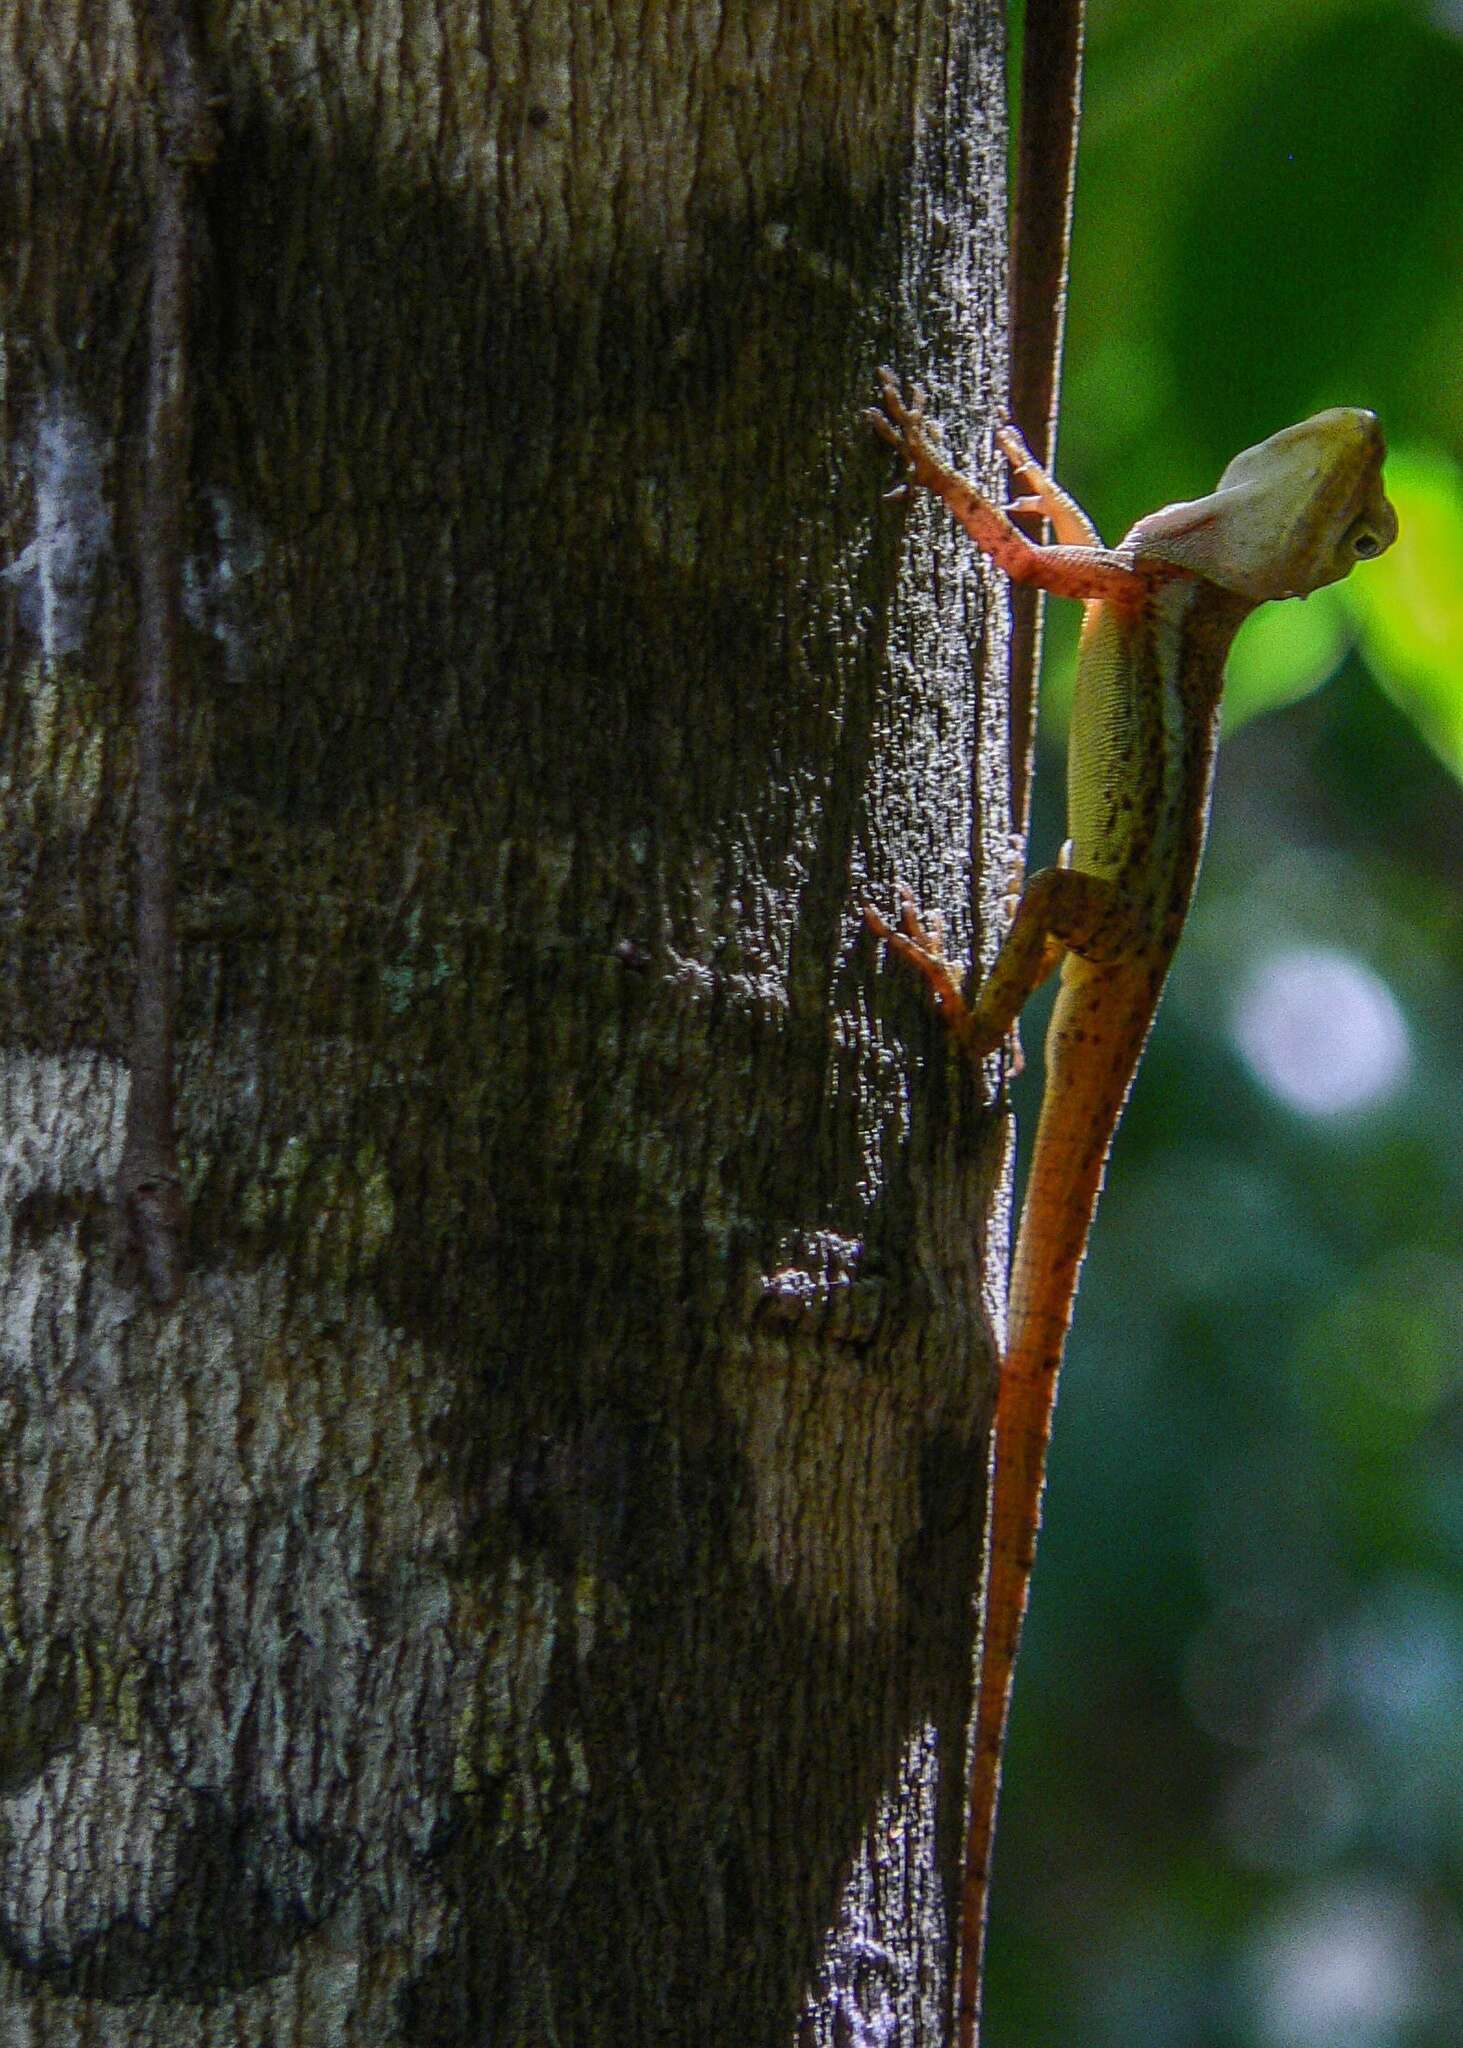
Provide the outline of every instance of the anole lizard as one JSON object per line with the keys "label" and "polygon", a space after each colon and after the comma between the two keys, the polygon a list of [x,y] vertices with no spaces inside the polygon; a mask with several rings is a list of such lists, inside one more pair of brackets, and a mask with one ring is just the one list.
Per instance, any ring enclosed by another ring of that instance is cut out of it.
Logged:
{"label": "anole lizard", "polygon": [[[990,974],[967,1002],[934,924],[928,931],[906,889],[898,931],[867,908],[869,926],[924,978],[960,1050],[976,1062],[1003,1046],[1028,996],[1060,964],[1061,984],[1046,1043],[1046,1083],[1012,1269],[1008,1341],[997,1388],[986,1590],[962,1891],[957,2022],[958,2048],[973,2048],[978,2018],[981,1960],[1001,1759],[1015,1662],[1028,1597],[1057,1379],[1081,1266],[1109,1152],[1187,911],[1205,837],[1224,663],[1236,628],[1263,601],[1308,594],[1391,545],[1398,525],[1382,485],[1383,437],[1372,413],[1344,407],[1323,412],[1237,455],[1210,496],[1169,506],[1137,522],[1116,549],[1105,548],[1084,513],[1037,465],[1011,427],[996,438],[1025,495],[1004,512],[943,462],[917,392],[908,406],[888,370],[882,372],[883,410],[869,409],[869,423],[903,455],[911,482],[934,493],[1010,579],[1086,603],[1069,739],[1069,841],[1061,863],[1029,877]],[[1051,520],[1055,545],[1032,543],[1007,514],[1040,510]]]}

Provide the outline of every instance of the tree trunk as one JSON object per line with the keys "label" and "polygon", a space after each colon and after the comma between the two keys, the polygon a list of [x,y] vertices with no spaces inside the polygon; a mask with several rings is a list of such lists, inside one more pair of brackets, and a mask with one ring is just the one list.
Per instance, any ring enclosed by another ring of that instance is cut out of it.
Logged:
{"label": "tree trunk", "polygon": [[880,356],[929,374],[960,452],[1002,388],[1003,122],[999,9],[943,5],[569,6],[538,0],[226,0],[198,20],[220,149],[198,167],[177,775],[177,1123],[188,1262],[179,1300],[156,1305],[119,1230],[116,1189],[133,1053],[134,675],[158,77],[146,23],[120,0],[11,0],[0,80],[4,454],[3,1265],[0,1290],[0,2030],[8,2044],[737,2044],[943,2038],[1006,1143],[911,986],[881,968],[858,911],[906,876],[969,942],[970,863],[999,892],[1005,831],[1000,612],[979,568],[930,509],[882,505],[889,464],[856,421]]}

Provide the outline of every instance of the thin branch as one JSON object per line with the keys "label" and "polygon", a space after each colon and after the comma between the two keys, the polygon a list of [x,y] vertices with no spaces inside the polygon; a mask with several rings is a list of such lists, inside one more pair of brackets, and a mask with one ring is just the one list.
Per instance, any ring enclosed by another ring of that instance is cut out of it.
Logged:
{"label": "thin branch", "polygon": [[[1050,469],[1054,461],[1080,107],[1084,10],[1082,0],[1028,0],[1024,29],[1011,284],[1011,413],[1041,467]],[[1011,661],[1011,754],[1013,827],[1023,835],[1028,824],[1043,600],[1038,590],[1013,590]]]}
{"label": "thin branch", "polygon": [[134,821],[136,968],[128,1118],[118,1183],[131,1239],[155,1304],[169,1306],[182,1290],[185,1224],[175,1129],[176,887],[175,883],[177,682],[182,553],[189,478],[188,321],[193,258],[190,189],[196,168],[210,162],[215,144],[184,0],[149,0],[147,11],[161,77],[148,324],[148,383],[138,544],[137,782]]}

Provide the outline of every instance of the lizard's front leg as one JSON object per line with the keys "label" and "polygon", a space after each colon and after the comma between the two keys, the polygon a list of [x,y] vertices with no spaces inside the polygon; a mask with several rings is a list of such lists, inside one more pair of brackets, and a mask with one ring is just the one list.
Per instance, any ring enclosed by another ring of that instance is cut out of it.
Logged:
{"label": "lizard's front leg", "polygon": [[1008,423],[997,429],[996,441],[1018,483],[1028,494],[1006,505],[1007,514],[1041,515],[1050,521],[1056,541],[1067,547],[1102,548],[1100,535],[1084,511],[1033,457],[1016,426]]}
{"label": "lizard's front leg", "polygon": [[1055,594],[1086,601],[1103,600],[1134,610],[1144,602],[1158,573],[1173,573],[1146,565],[1140,569],[1121,553],[1098,546],[1094,529],[1077,506],[1037,468],[1014,429],[1002,429],[1004,451],[1058,529],[1059,537],[1081,535],[1064,545],[1044,546],[1031,541],[996,504],[946,463],[937,448],[938,429],[925,418],[922,393],[915,387],[906,405],[893,372],[886,368],[880,371],[883,405],[865,410],[867,424],[903,456],[909,468],[909,481],[939,497],[981,551],[989,555],[1013,581],[1034,584]]}

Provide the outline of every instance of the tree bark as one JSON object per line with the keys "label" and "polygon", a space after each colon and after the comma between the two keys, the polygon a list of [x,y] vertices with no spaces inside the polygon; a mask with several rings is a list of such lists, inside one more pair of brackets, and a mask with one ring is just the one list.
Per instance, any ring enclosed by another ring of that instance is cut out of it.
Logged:
{"label": "tree bark", "polygon": [[752,2044],[943,2038],[1004,1198],[1006,1131],[860,926],[904,876],[968,944],[972,867],[991,909],[1006,843],[1001,601],[929,508],[881,504],[889,466],[856,422],[881,356],[927,378],[957,448],[1001,409],[1004,124],[999,9],[829,0],[688,9],[525,0],[223,0],[197,16],[220,148],[201,176],[189,364],[193,396],[177,719],[177,1129],[189,1268],[171,1307],[142,1286],[115,1216],[132,1053],[134,672],[157,79],[145,32],[124,0],[12,0],[0,79],[4,907],[0,1316],[0,2015],[14,2044]]}

